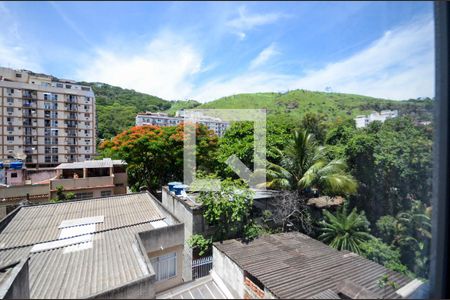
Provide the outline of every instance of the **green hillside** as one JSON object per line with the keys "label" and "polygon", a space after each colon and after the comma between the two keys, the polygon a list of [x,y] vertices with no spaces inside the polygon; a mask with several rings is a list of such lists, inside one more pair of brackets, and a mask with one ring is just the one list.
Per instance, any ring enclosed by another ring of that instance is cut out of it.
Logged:
{"label": "green hillside", "polygon": [[307,112],[320,113],[331,119],[337,117],[352,117],[362,114],[367,114],[373,111],[377,111],[389,109],[398,109],[400,114],[408,114],[416,116],[421,120],[431,120],[432,103],[431,99],[418,100],[412,99],[404,101],[397,101],[385,99],[381,99],[358,95],[337,93],[317,92],[302,90],[295,90],[284,93],[262,93],[240,94],[222,98],[216,100],[199,106],[198,108],[230,109],[234,108],[247,109],[266,109],[270,119],[278,121],[284,120],[286,122],[296,122],[302,118]]}
{"label": "green hillside", "polygon": [[380,99],[358,95],[336,93],[316,92],[301,90],[296,90],[283,93],[265,93],[239,94],[223,98],[201,105],[196,100],[180,101],[168,101],[158,97],[102,83],[91,83],[83,82],[82,84],[91,86],[96,96],[96,101],[98,124],[98,138],[101,139],[113,137],[127,128],[135,124],[135,117],[137,113],[147,111],[163,111],[173,116],[177,110],[193,108],[213,108],[217,109],[262,108],[266,109],[269,115],[267,119],[291,125],[296,124],[307,112],[323,113],[329,120],[338,117],[353,117],[360,114],[365,114],[386,109],[398,109],[401,114],[410,114],[421,120],[431,120],[432,99],[399,101]]}
{"label": "green hillside", "polygon": [[201,104],[193,100],[185,101],[168,101],[155,96],[142,93],[129,89],[124,89],[119,87],[101,83],[91,83],[83,82],[82,84],[91,86],[96,96],[96,105],[98,124],[98,139],[110,138],[121,132],[125,129],[135,124],[135,117],[137,113],[148,111],[164,111],[173,115],[177,110],[185,108],[192,108]]}

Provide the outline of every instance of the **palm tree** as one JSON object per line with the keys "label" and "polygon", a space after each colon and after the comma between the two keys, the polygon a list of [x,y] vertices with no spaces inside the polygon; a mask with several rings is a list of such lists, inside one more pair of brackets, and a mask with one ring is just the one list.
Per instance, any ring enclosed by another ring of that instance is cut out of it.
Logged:
{"label": "palm tree", "polygon": [[280,165],[275,164],[268,162],[267,176],[271,179],[264,185],[269,188],[273,188],[291,190],[297,190],[302,193],[310,189],[315,189],[320,190],[329,195],[352,194],[356,192],[357,186],[357,182],[351,175],[346,172],[347,166],[344,160],[338,159],[328,161],[325,155],[326,148],[322,146],[318,146],[314,139],[314,135],[310,134],[305,131],[294,131],[293,138],[285,149],[284,153],[278,150],[282,158]]}
{"label": "palm tree", "polygon": [[361,254],[360,244],[373,238],[373,236],[369,234],[369,223],[363,213],[359,214],[355,208],[348,215],[346,203],[341,210],[336,212],[336,215],[331,214],[328,210],[324,210],[324,219],[319,223],[321,227],[321,234],[319,237],[320,240],[328,244],[332,247],[339,250],[348,250],[358,254]]}

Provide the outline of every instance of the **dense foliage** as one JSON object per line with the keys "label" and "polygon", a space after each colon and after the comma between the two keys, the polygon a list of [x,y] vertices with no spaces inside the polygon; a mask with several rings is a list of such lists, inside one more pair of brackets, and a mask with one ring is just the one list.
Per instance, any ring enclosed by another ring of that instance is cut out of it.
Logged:
{"label": "dense foliage", "polygon": [[[184,124],[168,127],[148,126],[136,126],[126,130],[110,140],[107,140],[100,145],[103,155],[107,157],[118,158],[125,160],[128,164],[127,171],[130,185],[134,190],[138,190],[143,187],[148,189],[154,192],[169,181],[182,180],[183,174],[183,155],[184,133]],[[212,131],[208,130],[205,126],[196,124],[196,156],[198,167],[207,169],[213,160],[213,155],[217,145],[217,137]]]}
{"label": "dense foliage", "polygon": [[[100,147],[103,156],[123,159],[128,162],[129,181],[134,191],[144,186],[154,192],[169,181],[182,179],[183,139],[182,126],[161,128],[153,126],[133,127],[135,114],[145,110],[174,112],[183,108],[265,108],[268,113],[267,138],[268,187],[285,190],[274,211],[263,218],[263,224],[257,225],[250,212],[251,201],[244,182],[231,180],[238,177],[226,164],[228,157],[234,153],[248,168],[253,169],[253,125],[248,122],[235,122],[221,139],[202,127],[197,128],[197,167],[209,173],[214,171],[225,181],[221,191],[202,195],[205,211],[205,219],[216,229],[211,237],[193,237],[190,244],[204,254],[213,241],[231,237],[254,238],[261,234],[262,228],[277,223],[281,225],[269,230],[299,230],[316,237],[336,248],[354,251],[393,270],[425,278],[428,274],[429,258],[431,203],[432,125],[422,122],[432,120],[433,99],[394,101],[347,94],[314,92],[299,90],[282,93],[260,93],[235,95],[200,105],[194,101],[168,102],[159,98],[100,84],[94,84],[97,100],[99,138],[109,138]],[[374,122],[365,128],[357,129],[353,117],[384,109],[398,109],[400,117],[382,122]],[[307,205],[307,200],[313,196],[344,196],[349,208],[330,208],[322,212]],[[245,192],[236,194],[236,187]]]}
{"label": "dense foliage", "polygon": [[361,255],[361,245],[365,242],[369,241],[372,237],[369,233],[369,223],[366,218],[364,212],[358,213],[355,207],[349,214],[347,209],[347,205],[343,205],[342,209],[333,214],[328,211],[324,211],[324,220],[320,221],[321,229],[322,233],[319,237],[320,240],[339,250],[348,250]]}
{"label": "dense foliage", "polygon": [[280,165],[269,163],[268,168],[269,181],[265,184],[268,188],[274,188],[294,190],[298,190],[302,195],[312,190],[316,190],[318,194],[322,193],[326,195],[340,195],[351,194],[355,192],[357,188],[357,183],[351,175],[347,173],[347,165],[344,159],[335,159],[330,161],[326,157],[326,148],[318,145],[315,140],[313,135],[304,130],[300,131],[296,130],[292,133],[292,138],[287,140],[285,148],[281,155],[282,156]]}

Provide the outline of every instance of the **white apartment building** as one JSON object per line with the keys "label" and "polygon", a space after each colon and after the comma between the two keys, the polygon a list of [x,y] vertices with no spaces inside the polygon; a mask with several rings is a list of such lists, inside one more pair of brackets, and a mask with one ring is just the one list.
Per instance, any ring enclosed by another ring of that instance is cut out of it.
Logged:
{"label": "white apartment building", "polygon": [[52,76],[34,73],[26,70],[17,70],[0,67],[0,160],[23,159],[28,168],[39,167],[53,167],[61,163],[83,161],[92,158],[96,151],[95,146],[96,128],[95,119],[95,97],[92,89],[88,86],[77,85],[74,81],[58,79]]}
{"label": "white apartment building", "polygon": [[354,119],[356,123],[356,127],[359,128],[363,128],[367,126],[370,123],[374,121],[378,121],[383,122],[388,119],[398,117],[398,111],[396,110],[383,110],[385,111],[377,112],[373,112],[369,115],[362,115],[358,116]]}
{"label": "white apartment building", "polygon": [[[176,117],[171,117],[164,113],[159,113],[149,112],[141,113],[137,114],[136,119],[136,125],[139,126],[147,125],[168,126],[176,126],[184,121],[184,110],[176,111]],[[221,119],[207,116],[201,114],[198,118],[198,123],[202,124],[208,127],[208,129],[213,130],[219,137],[223,136],[226,130],[229,126],[229,122],[222,121]]]}

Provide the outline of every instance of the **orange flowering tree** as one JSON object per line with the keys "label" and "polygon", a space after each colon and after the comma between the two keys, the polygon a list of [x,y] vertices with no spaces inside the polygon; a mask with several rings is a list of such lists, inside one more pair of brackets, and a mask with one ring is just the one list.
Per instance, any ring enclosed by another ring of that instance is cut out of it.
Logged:
{"label": "orange flowering tree", "polygon": [[[184,123],[177,126],[162,127],[150,125],[142,126],[136,126],[124,131],[113,138],[105,141],[99,146],[103,156],[125,160],[128,164],[127,170],[130,187],[134,190],[145,188],[153,192],[158,190],[170,181],[182,181],[183,177],[183,155],[184,133]],[[208,130],[206,126],[197,124],[196,127],[196,152],[197,168],[206,171],[214,169],[218,138],[212,130]]]}

